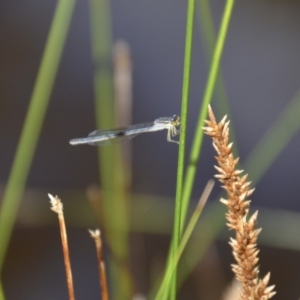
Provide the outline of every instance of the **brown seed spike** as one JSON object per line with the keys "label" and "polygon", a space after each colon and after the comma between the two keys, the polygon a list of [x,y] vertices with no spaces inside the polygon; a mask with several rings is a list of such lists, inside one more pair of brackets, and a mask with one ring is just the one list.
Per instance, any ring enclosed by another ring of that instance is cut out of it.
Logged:
{"label": "brown seed spike", "polygon": [[253,193],[254,188],[250,189],[251,182],[247,182],[248,174],[240,175],[243,171],[236,168],[240,158],[235,158],[232,152],[232,143],[229,142],[229,121],[226,121],[226,116],[217,124],[213,111],[209,105],[208,109],[209,121],[206,122],[205,133],[211,137],[213,142],[213,146],[217,154],[215,158],[219,166],[214,166],[218,173],[214,176],[221,182],[223,188],[227,193],[227,199],[220,198],[220,202],[227,206],[228,211],[226,212],[227,225],[229,229],[235,230],[235,239],[231,238],[229,243],[232,249],[236,264],[232,265],[232,269],[235,274],[236,279],[242,283],[242,288],[240,296],[240,300],[267,300],[274,296],[273,286],[267,287],[270,275],[268,273],[261,282],[259,278],[259,262],[257,244],[257,239],[261,229],[256,228],[258,213],[257,211],[249,218],[248,214],[251,201],[247,198]]}
{"label": "brown seed spike", "polygon": [[229,120],[224,124],[223,131],[224,132],[229,130],[228,126],[229,128],[230,120]]}
{"label": "brown seed spike", "polygon": [[212,106],[208,105],[208,114],[211,121],[212,122],[216,124],[216,120],[211,107]]}
{"label": "brown seed spike", "polygon": [[224,128],[225,122],[226,124],[227,115],[225,115],[218,125],[219,125],[219,126]]}
{"label": "brown seed spike", "polygon": [[209,127],[202,127],[202,128],[205,132],[207,134],[213,131],[213,129]]}
{"label": "brown seed spike", "polygon": [[221,197],[220,202],[227,206],[228,204],[228,200],[226,200],[222,198]]}

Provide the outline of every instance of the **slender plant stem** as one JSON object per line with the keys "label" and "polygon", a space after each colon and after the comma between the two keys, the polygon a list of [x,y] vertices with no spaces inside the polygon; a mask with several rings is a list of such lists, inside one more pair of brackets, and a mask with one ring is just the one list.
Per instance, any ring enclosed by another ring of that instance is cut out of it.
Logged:
{"label": "slender plant stem", "polygon": [[107,281],[106,270],[105,261],[103,255],[103,250],[101,234],[99,229],[95,229],[97,230],[89,230],[91,236],[94,240],[96,248],[97,256],[98,260],[99,276],[100,282],[101,296],[101,300],[109,300],[108,286]]}
{"label": "slender plant stem", "polygon": [[[221,25],[219,35],[217,40],[205,91],[202,106],[199,117],[193,144],[189,163],[183,189],[182,186],[184,159],[184,152],[186,127],[186,120],[184,114],[182,114],[182,130],[180,140],[179,155],[177,179],[176,201],[174,227],[172,246],[172,254],[174,258],[182,230],[185,222],[187,211],[196,172],[196,167],[200,154],[203,137],[202,129],[207,113],[207,104],[211,101],[218,73],[221,58],[232,12],[234,3],[234,0],[227,0]],[[184,74],[182,106],[185,107],[183,111],[187,114],[187,102],[188,97],[189,79],[189,75],[191,56],[194,9],[195,4],[194,1],[189,1],[187,23],[186,46],[186,50]],[[171,299],[175,299],[176,295],[176,268],[174,268],[173,277],[171,281]],[[173,260],[169,258],[168,263],[169,265]],[[167,298],[168,295],[164,294],[163,299]],[[187,54],[189,49],[191,51]],[[184,142],[182,144],[182,137]]]}
{"label": "slender plant stem", "polygon": [[3,300],[5,299],[4,291],[3,290],[3,286],[1,282],[0,287],[0,299]]}
{"label": "slender plant stem", "polygon": [[[196,10],[198,13],[199,27],[201,34],[202,43],[204,46],[204,52],[208,63],[211,62],[213,52],[216,39],[215,29],[214,27],[211,9],[209,0],[197,0],[196,3]],[[234,129],[229,106],[229,102],[226,90],[225,82],[221,66],[220,66],[216,82],[215,91],[214,95],[217,101],[216,102],[215,111],[218,117],[220,118],[226,114],[231,121],[230,124],[231,139],[233,143],[233,152],[238,158],[238,152]]]}
{"label": "slender plant stem", "polygon": [[[184,64],[182,96],[180,140],[179,148],[178,163],[177,175],[176,198],[175,207],[174,226],[171,255],[174,256],[177,251],[182,230],[181,224],[182,224],[181,218],[182,210],[182,190],[183,182],[184,166],[185,150],[186,136],[187,116],[188,112],[189,92],[190,72],[191,68],[192,48],[193,35],[194,15],[195,0],[188,0],[187,17],[186,34]],[[172,280],[171,285],[171,299],[176,299],[176,275],[177,271],[175,266]],[[169,259],[168,263],[172,263],[173,259]]]}
{"label": "slender plant stem", "polygon": [[63,254],[65,266],[66,275],[69,300],[75,300],[75,296],[73,279],[71,265],[69,250],[68,243],[66,227],[64,218],[63,209],[63,205],[61,201],[58,197],[59,196],[54,197],[50,194],[48,194],[48,195],[50,199],[51,206],[51,210],[57,213],[59,222],[60,232],[62,244]]}
{"label": "slender plant stem", "polygon": [[[90,0],[90,11],[91,41],[94,70],[94,82],[95,108],[97,128],[107,128],[114,127],[115,123],[114,116],[114,104],[111,55],[112,50],[111,46],[112,42],[110,23],[111,23],[109,1],[105,0]],[[108,199],[113,189],[113,175],[111,162],[113,161],[113,154],[110,148],[104,147],[99,147],[98,149],[99,161],[99,170],[101,178],[101,182],[103,198],[103,209],[107,212],[103,215],[105,227],[107,226],[106,230],[109,230],[109,220],[113,210],[110,199]]]}
{"label": "slender plant stem", "polygon": [[181,239],[178,248],[171,264],[168,265],[168,268],[165,274],[156,297],[155,296],[155,300],[158,300],[162,298],[164,291],[168,285],[172,275],[179,261],[195,227],[204,207],[214,185],[214,181],[210,180],[207,184],[200,199],[196,208],[193,213]]}
{"label": "slender plant stem", "polygon": [[[128,255],[129,255],[128,236],[128,216],[127,199],[125,193],[125,177],[121,157],[120,145],[111,145],[110,147],[98,147],[99,167],[99,171],[101,178],[101,186],[103,198],[103,206],[104,211],[103,215],[107,241],[111,247],[113,255],[116,260],[110,260],[109,265],[116,285],[112,292],[112,299],[130,299],[132,292],[132,282],[129,270]],[[112,71],[112,36],[110,4],[109,0],[90,0],[90,11],[93,61],[95,66],[94,78],[95,98],[96,119],[98,128],[108,128],[116,126],[113,76]]]}
{"label": "slender plant stem", "polygon": [[0,212],[0,272],[2,269],[3,265],[13,227],[17,214],[26,181],[32,161],[43,121],[47,108],[56,75],[67,34],[75,2],[74,0],[62,0],[58,1],[45,48],[27,113],[19,142],[3,198],[3,203]]}
{"label": "slender plant stem", "polygon": [[212,60],[208,78],[200,111],[193,143],[186,175],[185,180],[182,197],[182,212],[181,227],[183,227],[185,220],[188,206],[196,173],[197,165],[200,155],[201,148],[203,139],[203,132],[202,128],[207,115],[207,108],[212,98],[214,89],[216,82],[221,59],[227,34],[235,0],[227,0],[223,15],[219,33],[217,39],[215,48]]}

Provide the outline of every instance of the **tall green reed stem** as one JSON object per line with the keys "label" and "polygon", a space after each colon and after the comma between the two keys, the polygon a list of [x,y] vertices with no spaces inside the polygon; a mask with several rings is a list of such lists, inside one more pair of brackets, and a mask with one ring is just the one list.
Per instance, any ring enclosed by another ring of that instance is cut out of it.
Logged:
{"label": "tall green reed stem", "polygon": [[234,5],[235,0],[227,0],[222,18],[221,24],[218,36],[216,42],[214,52],[212,58],[210,69],[206,86],[200,111],[191,151],[185,179],[182,197],[182,222],[181,226],[183,227],[185,222],[186,217],[189,203],[195,178],[197,166],[199,160],[202,143],[204,134],[202,128],[207,115],[207,111],[208,105],[211,102],[215,86],[217,81],[221,58],[223,51],[228,30]]}
{"label": "tall green reed stem", "polygon": [[[132,284],[128,266],[128,257],[129,253],[128,238],[128,209],[126,201],[124,171],[121,159],[121,153],[119,145],[111,145],[110,147],[98,147],[99,165],[99,170],[101,178],[102,197],[104,213],[102,215],[104,222],[106,233],[106,239],[112,251],[114,257],[110,262],[110,266],[114,279],[113,299],[130,299],[132,291]],[[112,32],[110,14],[111,16],[109,0],[90,0],[90,6],[92,45],[93,60],[95,67],[94,77],[95,99],[97,128],[107,128],[114,127],[116,123],[113,85],[112,64]]]}
{"label": "tall green reed stem", "polygon": [[[222,54],[232,12],[234,3],[234,0],[227,0],[222,20],[219,34],[217,40],[213,56],[210,70],[198,121],[195,135],[184,185],[183,184],[184,149],[180,148],[186,146],[180,142],[177,182],[175,215],[173,239],[172,244],[172,253],[175,253],[185,221],[188,207],[196,172],[197,163],[199,159],[203,136],[202,128],[207,112],[207,107],[212,98],[214,89],[216,82]],[[188,41],[192,36],[192,28],[194,16],[194,9],[195,5],[194,1],[190,1],[188,11],[187,24],[185,62],[183,90],[183,97],[182,104],[184,108],[183,112],[187,113],[187,103],[183,100],[188,98],[188,89],[189,71],[187,76],[187,63],[190,64],[192,40]],[[175,267],[173,278],[171,282],[171,299],[175,299],[176,291],[176,269]],[[185,144],[186,122],[185,115],[182,115],[182,129],[180,141],[183,136]],[[172,261],[171,255],[169,256],[167,270]],[[165,299],[169,296],[166,292],[161,299]],[[188,54],[187,48],[190,50],[190,54]]]}
{"label": "tall green reed stem", "polygon": [[[209,0],[197,0],[196,5],[199,24],[199,28],[201,33],[202,44],[204,49],[206,60],[209,64],[212,60],[212,56],[216,40],[216,36]],[[229,109],[228,108],[228,99],[225,87],[224,79],[223,78],[221,66],[220,67],[218,73],[215,89],[215,95],[218,102],[218,107],[221,107],[218,112],[220,114],[219,118],[220,117],[228,113]],[[216,110],[216,108],[213,109]]]}
{"label": "tall green reed stem", "polygon": [[201,148],[203,139],[203,132],[202,128],[204,124],[204,121],[207,115],[207,111],[208,105],[212,98],[218,74],[218,72],[226,38],[233,9],[235,0],[227,0],[226,3],[222,19],[219,33],[217,38],[213,56],[206,86],[197,124],[193,142],[188,166],[183,189],[182,200],[182,210],[181,227],[183,227],[185,220],[190,198],[195,177],[196,173],[197,165],[200,155]]}
{"label": "tall green reed stem", "polygon": [[[204,46],[204,50],[207,62],[211,62],[212,58],[213,51],[216,39],[215,30],[209,0],[197,0],[196,5],[198,18],[200,25],[200,29],[201,33],[202,43]],[[220,65],[217,77],[214,95],[215,95],[216,103],[214,110],[217,114],[219,119],[227,113],[228,119],[232,120],[229,106],[229,101],[226,90],[225,82],[221,66]],[[231,139],[233,142],[233,152],[238,158],[238,152],[236,140],[234,130],[233,122],[231,121],[229,125],[230,127]]]}
{"label": "tall green reed stem", "polygon": [[4,300],[5,298],[3,287],[2,282],[0,285],[0,299],[2,300],[3,299]]}
{"label": "tall green reed stem", "polygon": [[172,277],[173,272],[177,265],[190,238],[204,207],[214,185],[214,181],[210,180],[206,186],[196,208],[193,213],[180,241],[178,248],[172,260],[172,264],[168,264],[168,268],[165,274],[156,297],[155,296],[155,300],[159,300],[163,297],[165,289],[167,288]]}
{"label": "tall green reed stem", "polygon": [[46,111],[60,61],[71,19],[75,2],[74,0],[60,0],[57,4],[50,30],[42,59],[32,95],[19,142],[6,188],[4,193],[2,206],[0,212],[0,271],[2,269],[9,242],[11,235],[26,181],[30,168]]}
{"label": "tall green reed stem", "polygon": [[[193,34],[194,18],[194,14],[195,0],[189,0],[188,2],[186,31],[185,52],[184,60],[183,83],[182,94],[181,117],[180,142],[179,145],[178,166],[177,173],[176,199],[175,206],[174,227],[172,245],[172,255],[173,259],[169,259],[169,263],[174,264],[174,256],[177,252],[178,247],[180,238],[182,231],[182,188],[183,184],[184,164],[185,152],[186,134],[187,118],[188,110],[189,94],[190,72],[191,66],[192,48]],[[174,271],[171,286],[171,299],[175,299],[176,295],[177,265],[174,267]]]}

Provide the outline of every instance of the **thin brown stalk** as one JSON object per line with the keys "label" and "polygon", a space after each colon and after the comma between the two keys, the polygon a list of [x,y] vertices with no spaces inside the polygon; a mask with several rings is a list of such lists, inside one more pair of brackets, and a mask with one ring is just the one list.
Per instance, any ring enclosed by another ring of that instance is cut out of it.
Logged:
{"label": "thin brown stalk", "polygon": [[206,121],[205,133],[213,138],[213,145],[217,153],[216,159],[219,165],[214,167],[220,173],[214,176],[223,184],[222,187],[226,190],[228,198],[219,200],[229,209],[226,214],[227,226],[236,232],[235,239],[231,238],[229,243],[233,250],[233,255],[237,263],[231,266],[236,278],[242,285],[240,296],[240,300],[266,300],[271,298],[276,293],[273,290],[275,286],[268,286],[270,276],[270,272],[262,279],[259,278],[259,274],[257,240],[259,234],[261,230],[256,228],[256,224],[258,213],[257,210],[252,216],[248,217],[250,203],[249,196],[253,193],[254,189],[250,189],[251,182],[247,182],[247,174],[243,176],[239,175],[244,171],[236,168],[239,158],[235,159],[231,151],[232,143],[229,143],[229,121],[226,122],[226,115],[218,124],[211,108],[209,105],[209,120]]}
{"label": "thin brown stalk", "polygon": [[[117,120],[117,126],[129,126],[132,122],[132,66],[130,48],[129,44],[123,40],[119,40],[114,43],[113,53],[114,51],[114,86],[115,104]],[[129,190],[131,187],[132,173],[132,143],[128,141],[122,144],[122,156],[123,160],[124,172],[126,172],[126,176],[124,176],[125,186],[126,190]]]}
{"label": "thin brown stalk", "polygon": [[75,300],[75,296],[74,289],[72,274],[68,245],[66,228],[64,219],[63,210],[63,205],[60,199],[56,196],[54,197],[50,194],[48,194],[48,195],[50,199],[51,206],[51,210],[57,213],[59,222],[61,238],[62,242],[63,253],[65,266],[67,282],[68,292],[69,296],[69,300]]}
{"label": "thin brown stalk", "polygon": [[129,45],[126,41],[118,40],[114,45],[114,88],[116,104],[117,121],[119,126],[123,126],[131,124],[132,118],[132,67],[130,49]]}
{"label": "thin brown stalk", "polygon": [[239,291],[241,287],[241,283],[234,279],[226,289],[223,295],[222,299],[225,300],[239,300],[240,296],[240,292]]}
{"label": "thin brown stalk", "polygon": [[101,239],[100,230],[98,229],[96,230],[89,230],[90,236],[94,239],[97,253],[99,270],[100,283],[101,291],[101,299],[104,300],[109,300],[109,296],[107,282],[106,271],[105,262],[103,258],[102,240]]}

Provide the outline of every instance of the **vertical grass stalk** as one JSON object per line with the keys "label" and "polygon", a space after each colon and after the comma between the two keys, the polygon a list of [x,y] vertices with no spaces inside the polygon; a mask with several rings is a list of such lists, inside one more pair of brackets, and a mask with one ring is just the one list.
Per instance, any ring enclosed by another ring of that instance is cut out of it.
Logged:
{"label": "vertical grass stalk", "polygon": [[106,270],[105,261],[103,255],[103,249],[101,235],[99,228],[95,230],[89,230],[89,232],[95,243],[98,261],[99,276],[100,282],[101,296],[101,300],[109,300],[108,286],[107,281]]}
{"label": "vertical grass stalk", "polygon": [[[206,60],[209,64],[211,61],[215,43],[216,41],[216,37],[210,5],[209,0],[197,0],[196,4],[198,19],[200,24],[199,28],[201,32],[201,37],[205,55],[206,56]],[[219,111],[220,115],[228,114],[228,98],[226,92],[225,85],[222,73],[221,67],[220,67],[217,78],[215,90],[215,95],[217,100],[220,107]]]}
{"label": "vertical grass stalk", "polygon": [[[128,212],[125,193],[124,192],[125,188],[124,171],[121,159],[120,145],[111,145],[110,147],[98,147],[99,163],[99,169],[101,180],[101,186],[103,198],[103,214],[106,233],[106,239],[109,244],[115,259],[110,261],[110,266],[114,280],[115,286],[112,297],[114,299],[129,299],[132,292],[132,284],[128,264],[128,255],[129,251],[128,240]],[[94,78],[95,98],[97,128],[107,128],[114,127],[116,123],[115,112],[114,93],[113,89],[114,87],[112,69],[112,35],[109,0],[90,0],[90,12],[93,62],[95,66]]]}
{"label": "vertical grass stalk", "polygon": [[[196,5],[198,18],[200,23],[200,28],[202,40],[202,44],[204,45],[204,50],[207,62],[211,62],[213,50],[215,45],[216,37],[210,5],[209,0],[197,0]],[[217,115],[220,116],[227,114],[230,120],[231,119],[230,114],[229,102],[226,90],[225,82],[221,66],[220,66],[217,77],[214,96],[217,101],[216,109],[217,107]],[[234,154],[238,156],[238,152],[237,145],[234,132],[233,124],[231,121],[230,125],[230,129],[233,143],[233,150]]]}
{"label": "vertical grass stalk", "polygon": [[166,272],[163,279],[156,297],[155,296],[155,300],[161,299],[166,288],[169,284],[170,279],[171,280],[173,272],[177,265],[189,240],[194,229],[202,212],[208,198],[214,185],[214,181],[210,180],[207,184],[203,192],[193,213],[181,239],[177,250],[173,258],[172,264],[169,264]]}
{"label": "vertical grass stalk", "polygon": [[226,38],[233,9],[235,0],[227,0],[226,3],[222,19],[219,33],[217,38],[213,56],[206,86],[200,111],[191,151],[190,157],[184,184],[182,196],[182,212],[181,227],[183,227],[185,220],[189,202],[196,173],[197,165],[200,156],[200,152],[202,144],[203,138],[203,132],[202,128],[204,124],[204,121],[207,115],[207,108],[212,98],[218,74],[218,72]]}
{"label": "vertical grass stalk", "polygon": [[59,0],[57,4],[47,41],[32,95],[19,142],[3,198],[2,206],[0,212],[0,272],[2,269],[8,245],[11,235],[26,181],[30,168],[48,104],[61,57],[67,34],[75,2],[74,0]]}
{"label": "vertical grass stalk", "polygon": [[65,266],[66,275],[69,300],[75,300],[75,296],[73,280],[69,250],[67,236],[66,228],[63,211],[63,205],[61,201],[58,197],[59,196],[54,197],[50,194],[48,194],[49,198],[50,198],[51,210],[57,213],[59,222],[60,232],[62,244],[63,254]]}
{"label": "vertical grass stalk", "polygon": [[0,299],[2,300],[3,299],[4,300],[5,298],[3,289],[3,285],[1,283],[0,286]]}
{"label": "vertical grass stalk", "polygon": [[[181,219],[182,211],[182,188],[183,184],[184,164],[185,152],[186,134],[187,118],[188,110],[189,94],[190,72],[191,68],[192,48],[193,36],[194,16],[195,0],[188,0],[187,17],[186,34],[183,78],[182,98],[181,111],[181,125],[179,149],[178,162],[177,176],[176,197],[175,208],[173,237],[172,242],[172,256],[174,259],[174,256],[177,251],[182,230],[182,223]],[[176,271],[176,267],[175,265],[171,286],[171,299],[176,299],[176,278],[177,280]],[[173,261],[172,258],[169,263]]]}

